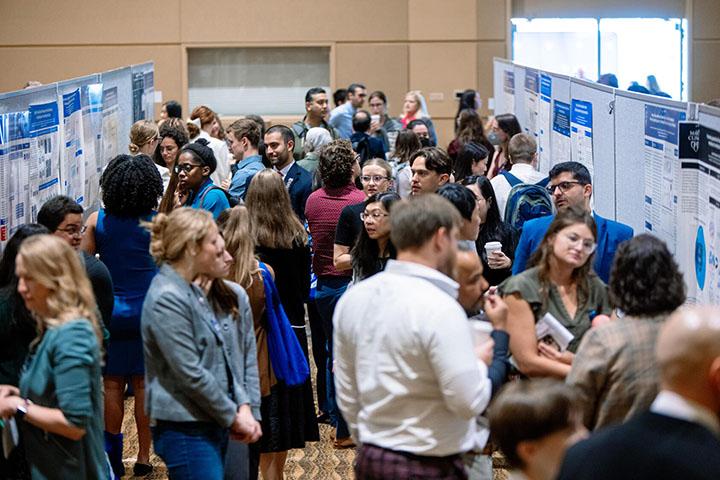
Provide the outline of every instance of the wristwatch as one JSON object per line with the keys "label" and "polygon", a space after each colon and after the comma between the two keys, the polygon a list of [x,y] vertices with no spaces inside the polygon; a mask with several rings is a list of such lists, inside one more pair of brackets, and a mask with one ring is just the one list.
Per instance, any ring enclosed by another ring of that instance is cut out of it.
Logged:
{"label": "wristwatch", "polygon": [[16,409],[16,417],[20,420],[24,419],[25,415],[27,414],[27,410],[29,406],[31,403],[28,399],[24,399],[23,403],[17,406]]}

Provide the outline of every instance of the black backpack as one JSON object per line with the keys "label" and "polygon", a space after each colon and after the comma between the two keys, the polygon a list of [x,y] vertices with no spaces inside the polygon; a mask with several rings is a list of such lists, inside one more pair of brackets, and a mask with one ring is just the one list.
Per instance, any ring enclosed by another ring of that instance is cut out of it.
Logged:
{"label": "black backpack", "polygon": [[361,139],[357,141],[352,142],[352,147],[353,149],[359,157],[359,163],[361,168],[367,160],[371,158],[370,147],[369,136],[366,136]]}

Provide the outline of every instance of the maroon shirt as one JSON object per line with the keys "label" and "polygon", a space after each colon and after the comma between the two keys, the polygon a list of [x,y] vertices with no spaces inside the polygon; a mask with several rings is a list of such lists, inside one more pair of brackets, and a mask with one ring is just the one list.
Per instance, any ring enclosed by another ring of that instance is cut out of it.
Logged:
{"label": "maroon shirt", "polygon": [[364,201],[366,195],[352,184],[338,188],[327,188],[323,187],[310,194],[307,201],[305,211],[312,239],[314,253],[312,262],[313,270],[318,277],[325,276],[331,276],[344,277],[351,276],[351,270],[339,272],[333,266],[333,246],[335,242],[335,231],[342,211],[344,207]]}

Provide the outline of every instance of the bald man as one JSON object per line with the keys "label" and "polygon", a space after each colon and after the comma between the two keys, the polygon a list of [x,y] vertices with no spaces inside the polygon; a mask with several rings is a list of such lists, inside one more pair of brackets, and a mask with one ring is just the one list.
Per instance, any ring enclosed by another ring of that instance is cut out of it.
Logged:
{"label": "bald man", "polygon": [[559,479],[588,480],[601,479],[666,480],[675,479],[720,480],[720,307],[696,307],[678,310],[663,327],[658,337],[656,357],[661,374],[660,391],[649,410],[619,426],[602,430],[568,451]]}

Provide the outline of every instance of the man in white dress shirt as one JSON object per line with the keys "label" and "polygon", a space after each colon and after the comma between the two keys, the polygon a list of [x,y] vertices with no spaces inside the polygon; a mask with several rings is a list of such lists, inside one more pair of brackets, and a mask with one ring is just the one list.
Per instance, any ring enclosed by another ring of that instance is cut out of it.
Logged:
{"label": "man in white dress shirt", "polygon": [[493,341],[475,349],[466,315],[456,300],[459,285],[449,277],[454,272],[457,252],[457,231],[461,221],[457,210],[445,199],[433,194],[399,202],[393,209],[391,217],[391,239],[397,250],[397,260],[390,260],[384,271],[354,286],[339,301],[334,316],[335,377],[337,401],[355,441],[360,444],[355,467],[356,478],[385,478],[392,479],[419,478],[467,478],[460,454],[475,447],[475,418],[485,410],[492,392],[486,365],[491,361]]}

